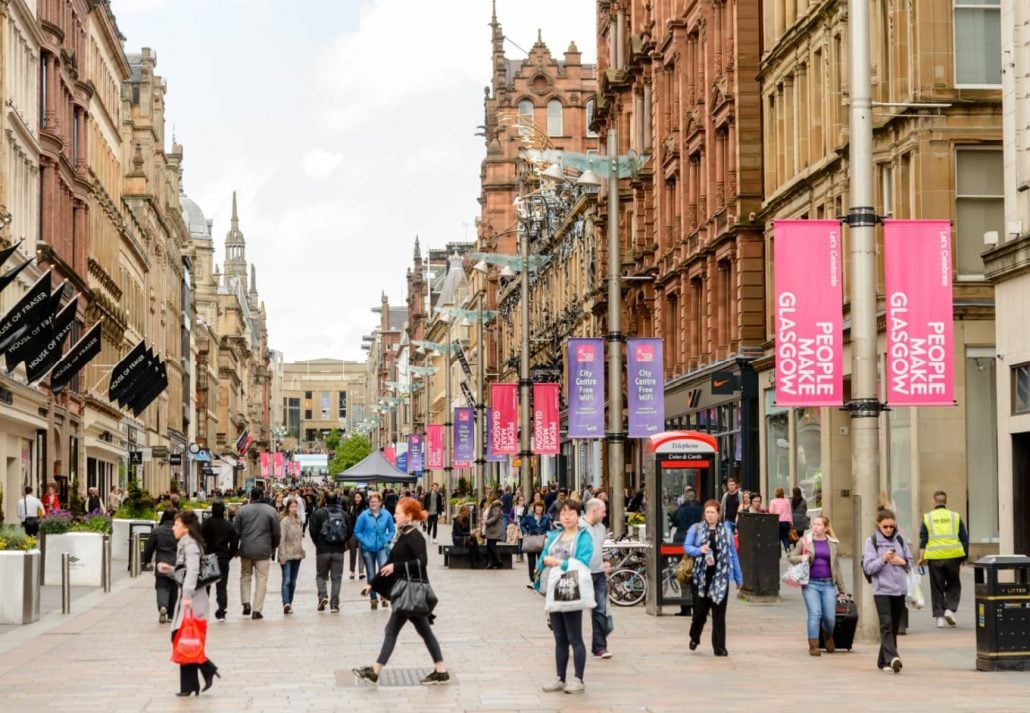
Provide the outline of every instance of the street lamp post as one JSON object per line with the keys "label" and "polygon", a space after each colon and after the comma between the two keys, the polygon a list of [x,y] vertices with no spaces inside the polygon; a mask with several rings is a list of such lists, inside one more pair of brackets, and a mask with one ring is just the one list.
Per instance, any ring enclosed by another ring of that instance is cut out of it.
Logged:
{"label": "street lamp post", "polygon": [[619,231],[618,146],[617,130],[610,128],[607,139],[608,165],[608,214],[607,218],[608,234],[608,274],[607,278],[608,330],[605,337],[608,356],[608,426],[607,433],[611,495],[611,521],[615,537],[622,536],[625,527],[624,508],[624,476],[625,472],[624,457],[625,432],[623,426],[622,351],[623,336],[621,332],[621,273]]}
{"label": "street lamp post", "polygon": [[520,242],[520,253],[522,264],[520,288],[522,308],[521,313],[521,340],[519,382],[520,436],[520,480],[523,497],[528,499],[532,491],[531,452],[531,408],[530,391],[532,382],[530,376],[529,333],[529,232],[524,223],[519,229],[518,234]]}

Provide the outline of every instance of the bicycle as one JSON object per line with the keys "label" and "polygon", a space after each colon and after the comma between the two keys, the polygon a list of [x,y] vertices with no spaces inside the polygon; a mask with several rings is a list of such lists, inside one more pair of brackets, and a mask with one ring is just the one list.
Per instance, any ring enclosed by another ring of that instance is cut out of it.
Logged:
{"label": "bicycle", "polygon": [[[607,585],[609,602],[617,606],[634,606],[646,600],[648,589],[647,579],[648,565],[645,556],[635,554],[626,557],[623,561],[623,565],[610,573]],[[673,598],[679,598],[681,594],[681,585],[675,574],[675,566],[669,565],[662,569],[662,592]]]}

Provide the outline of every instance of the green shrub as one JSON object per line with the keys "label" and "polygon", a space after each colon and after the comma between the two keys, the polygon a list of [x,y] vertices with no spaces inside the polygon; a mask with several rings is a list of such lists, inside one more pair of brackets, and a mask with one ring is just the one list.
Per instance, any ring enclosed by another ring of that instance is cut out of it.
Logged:
{"label": "green shrub", "polygon": [[99,515],[88,516],[81,520],[78,520],[72,523],[69,532],[88,532],[106,534],[110,534],[112,530],[110,519],[107,516],[98,514]]}
{"label": "green shrub", "polygon": [[26,534],[20,528],[10,527],[0,528],[0,551],[27,551],[37,548],[37,538]]}
{"label": "green shrub", "polygon": [[122,519],[131,519],[154,520],[155,510],[153,498],[139,487],[134,478],[129,480],[127,488],[127,496],[113,516]]}
{"label": "green shrub", "polygon": [[74,517],[70,512],[65,510],[55,509],[43,517],[40,521],[39,528],[39,532],[45,534],[62,534],[70,530],[74,521]]}

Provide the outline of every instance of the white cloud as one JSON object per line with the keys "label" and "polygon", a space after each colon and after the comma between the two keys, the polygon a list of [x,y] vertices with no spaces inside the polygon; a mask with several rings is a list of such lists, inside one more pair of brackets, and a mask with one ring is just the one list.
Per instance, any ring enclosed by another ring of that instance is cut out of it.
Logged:
{"label": "white cloud", "polygon": [[306,173],[311,176],[317,178],[324,178],[330,175],[339,165],[343,159],[342,153],[330,152],[320,148],[316,148],[308,152],[304,157],[302,161],[302,166]]}

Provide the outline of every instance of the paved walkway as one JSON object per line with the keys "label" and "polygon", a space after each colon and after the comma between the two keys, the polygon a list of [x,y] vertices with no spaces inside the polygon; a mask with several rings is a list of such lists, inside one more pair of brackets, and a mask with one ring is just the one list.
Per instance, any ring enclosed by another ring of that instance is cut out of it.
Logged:
{"label": "paved walkway", "polygon": [[[975,672],[971,585],[967,587],[957,629],[932,629],[928,611],[913,613],[910,633],[899,642],[906,667],[900,676],[888,675],[875,669],[875,644],[859,644],[853,652],[810,659],[804,638],[804,609],[797,590],[783,591],[784,600],[775,604],[731,603],[727,659],[712,657],[707,637],[696,653],[686,650],[688,619],[677,617],[648,617],[642,607],[616,610],[611,661],[588,660],[585,695],[544,694],[539,687],[553,677],[553,641],[545,622],[541,597],[525,588],[525,567],[509,571],[445,571],[434,551],[431,577],[441,600],[435,629],[454,679],[451,685],[439,687],[359,685],[350,673],[351,666],[370,664],[378,652],[388,611],[372,611],[358,592],[360,581],[344,579],[342,614],[315,612],[314,563],[311,554],[302,564],[294,615],[284,618],[278,605],[278,571],[272,572],[264,621],[241,618],[236,575],[230,585],[231,617],[226,624],[211,624],[208,651],[223,673],[211,691],[189,701],[176,698],[177,670],[169,661],[168,627],[157,624],[151,575],[116,582],[110,594],[94,593],[80,600],[70,616],[50,614],[38,623],[0,635],[0,708],[7,713],[53,711],[327,711],[331,710],[420,711],[682,711],[805,710],[865,711],[878,704],[899,711],[1026,711],[1030,705],[1030,674]],[[405,628],[389,669],[429,668],[429,657],[413,629]]]}

